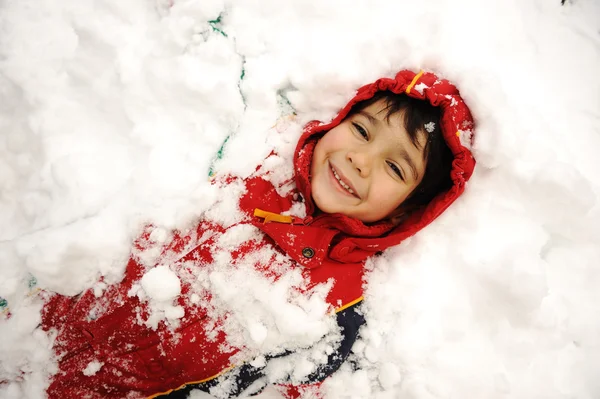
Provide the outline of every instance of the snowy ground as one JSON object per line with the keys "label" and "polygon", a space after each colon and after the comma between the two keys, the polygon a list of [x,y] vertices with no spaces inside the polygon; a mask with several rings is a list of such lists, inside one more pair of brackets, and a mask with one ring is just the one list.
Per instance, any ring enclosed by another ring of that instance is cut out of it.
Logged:
{"label": "snowy ground", "polygon": [[[282,112],[277,93],[285,93],[303,121],[331,118],[358,86],[405,68],[433,70],[457,84],[478,122],[475,154],[479,165],[464,197],[431,227],[373,262],[367,285],[367,327],[355,349],[358,372],[345,367],[325,383],[326,398],[600,398],[600,315],[596,307],[600,299],[600,204],[600,4],[592,0],[571,0],[562,8],[557,0],[364,1],[318,0],[275,1],[179,0],[169,9],[169,0],[61,0],[2,0],[0,8],[0,297],[7,299],[14,316],[0,323],[0,380],[27,370],[25,381],[0,387],[0,398],[41,398],[51,364],[47,337],[34,329],[39,321],[39,302],[26,296],[29,275],[36,276],[39,287],[72,295],[92,285],[101,274],[109,281],[119,280],[134,237],[148,220],[169,229],[190,224],[215,200],[206,173],[223,140],[233,133],[226,160],[217,165],[220,171],[242,174],[252,170],[272,148],[265,133]],[[261,398],[275,398],[266,391]]]}

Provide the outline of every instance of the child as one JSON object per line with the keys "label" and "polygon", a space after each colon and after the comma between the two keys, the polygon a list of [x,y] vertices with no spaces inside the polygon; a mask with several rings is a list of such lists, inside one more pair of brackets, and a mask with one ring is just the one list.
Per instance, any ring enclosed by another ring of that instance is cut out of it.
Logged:
{"label": "child", "polygon": [[[55,295],[49,298],[43,312],[43,328],[56,334],[54,346],[59,370],[53,377],[47,391],[49,398],[109,398],[182,397],[193,388],[207,390],[227,380],[229,395],[236,396],[264,375],[264,366],[240,357],[243,350],[228,343],[224,330],[214,327],[223,322],[222,315],[214,315],[210,310],[211,292],[194,285],[199,272],[224,252],[223,236],[247,227],[258,228],[262,234],[226,250],[230,263],[246,261],[255,248],[268,248],[271,258],[256,261],[256,271],[277,277],[280,268],[300,268],[308,289],[326,281],[333,282],[325,300],[337,313],[337,321],[342,328],[342,337],[336,352],[329,355],[327,362],[301,382],[317,383],[336,370],[346,358],[364,320],[356,309],[361,300],[364,263],[369,257],[401,242],[434,220],[462,193],[475,165],[470,151],[473,123],[470,112],[454,86],[430,73],[402,71],[393,79],[383,78],[358,90],[355,96],[330,123],[311,122],[305,127],[294,154],[295,190],[284,190],[259,171],[244,181],[232,177],[219,180],[221,184],[242,186],[244,192],[238,204],[243,216],[240,220],[226,221],[202,220],[191,235],[178,234],[161,250],[160,267],[144,267],[141,251],[161,242],[149,227],[136,243],[122,282],[105,288],[102,294],[91,289],[74,298]],[[175,271],[184,284],[172,292],[179,305],[170,309],[178,323],[152,319],[152,310],[139,294],[141,286],[150,287],[149,277],[166,278]],[[281,389],[289,397],[297,397],[311,386],[289,385]],[[305,217],[288,215],[292,209],[304,211]]]}

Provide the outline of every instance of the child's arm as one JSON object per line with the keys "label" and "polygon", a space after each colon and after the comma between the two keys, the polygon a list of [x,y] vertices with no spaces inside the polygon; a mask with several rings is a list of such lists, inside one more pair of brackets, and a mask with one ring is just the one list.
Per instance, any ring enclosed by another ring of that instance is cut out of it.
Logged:
{"label": "child's arm", "polygon": [[[317,399],[323,397],[320,388],[322,382],[339,368],[347,359],[358,336],[359,328],[366,322],[359,310],[360,303],[337,313],[337,321],[341,330],[342,338],[336,351],[329,355],[327,363],[322,365],[299,384],[291,384],[282,383],[277,385],[276,389],[287,399]],[[199,383],[192,383],[166,394],[153,396],[153,399],[181,399],[186,398],[190,391],[198,389],[207,392],[219,386],[226,386],[230,398],[236,397],[242,393],[249,394],[261,392],[266,386],[265,364],[254,366],[251,362],[239,366],[215,379]],[[279,356],[271,360],[286,358],[283,356]]]}
{"label": "child's arm", "polygon": [[320,391],[320,386],[322,382],[340,368],[342,364],[346,361],[359,334],[359,329],[365,322],[364,316],[359,312],[360,303],[356,304],[337,313],[337,322],[341,329],[342,339],[336,351],[329,355],[327,363],[319,367],[316,371],[309,375],[304,383],[300,385],[284,384],[279,385],[278,389],[282,395],[289,399],[303,398],[308,399],[319,398],[323,397]]}

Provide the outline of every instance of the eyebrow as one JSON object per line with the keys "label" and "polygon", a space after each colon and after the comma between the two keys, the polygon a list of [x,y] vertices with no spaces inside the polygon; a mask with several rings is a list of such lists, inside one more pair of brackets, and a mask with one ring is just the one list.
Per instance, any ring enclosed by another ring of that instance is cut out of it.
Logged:
{"label": "eyebrow", "polygon": [[400,150],[400,155],[405,161],[409,166],[412,172],[413,178],[415,181],[418,180],[419,176],[415,165],[412,159],[408,154],[408,152],[404,149]]}
{"label": "eyebrow", "polygon": [[371,124],[376,125],[380,125],[382,121],[376,118],[365,110],[362,110],[356,113],[368,119]]}
{"label": "eyebrow", "polygon": [[[399,152],[400,156],[408,165],[411,170],[414,181],[418,180],[419,176],[414,162],[405,149],[401,148]],[[356,113],[368,119],[370,123],[374,125],[379,125],[383,122],[366,111],[362,110]],[[416,146],[413,142],[412,144],[416,147]]]}

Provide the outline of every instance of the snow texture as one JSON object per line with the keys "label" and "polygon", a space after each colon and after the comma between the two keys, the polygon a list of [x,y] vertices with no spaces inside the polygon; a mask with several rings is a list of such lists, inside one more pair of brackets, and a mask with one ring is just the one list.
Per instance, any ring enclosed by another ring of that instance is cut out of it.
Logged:
{"label": "snow texture", "polygon": [[83,375],[90,376],[96,374],[102,367],[104,363],[96,360],[91,362],[90,362],[87,366],[83,371]]}
{"label": "snow texture", "polygon": [[427,132],[432,133],[435,129],[435,124],[434,122],[431,122],[424,124],[424,127]]}
{"label": "snow texture", "polygon": [[140,284],[135,284],[128,294],[131,296],[137,295],[143,301],[148,301],[150,314],[145,324],[154,329],[156,329],[161,320],[166,319],[171,325],[175,326],[184,315],[184,311],[183,306],[173,305],[174,300],[181,294],[181,283],[177,274],[170,270],[168,266],[161,265],[153,268],[146,272],[140,281]]}
{"label": "snow texture", "polygon": [[169,302],[176,298],[181,292],[181,284],[177,275],[168,268],[168,266],[158,266],[145,273],[141,280],[141,286],[150,299],[159,302]]}
{"label": "snow texture", "polygon": [[[213,164],[218,173],[248,176],[274,148],[289,160],[302,123],[312,119],[329,120],[361,85],[405,68],[431,70],[455,83],[473,112],[477,130],[473,149],[479,164],[464,196],[439,219],[421,233],[369,263],[365,309],[367,323],[352,356],[354,368],[347,364],[323,385],[326,398],[576,398],[600,398],[600,323],[599,304],[600,197],[600,5],[594,0],[568,0],[563,7],[558,0],[491,1],[303,0],[284,2],[269,0],[129,0],[21,0],[0,2],[0,295],[8,301],[12,317],[0,316],[0,398],[41,398],[55,366],[51,353],[51,338],[39,330],[41,300],[27,286],[30,275],[36,276],[40,288],[72,296],[91,286],[100,297],[105,285],[121,279],[134,240],[148,222],[161,229],[154,239],[168,241],[172,228],[184,230],[205,216],[229,225],[239,221],[239,213],[231,212],[241,191],[235,185],[222,192],[208,182],[207,173],[225,138],[230,136],[223,159]],[[247,331],[232,338],[246,339],[256,351],[273,348],[295,333],[296,342],[311,342],[328,329],[318,301],[278,296],[308,323],[299,334],[283,316],[269,313],[268,295],[242,303],[223,286],[214,302],[250,313],[245,320],[234,309],[230,323]],[[269,129],[281,114],[282,94],[298,112],[298,121],[275,137]],[[318,352],[281,367],[306,372],[319,362]],[[283,168],[272,178],[283,182],[290,173]],[[242,290],[249,287],[239,275],[231,275]],[[282,290],[299,284],[290,276]],[[278,398],[269,388],[259,398]],[[209,398],[207,394],[193,391],[191,398]],[[216,284],[228,274],[211,276]],[[328,340],[316,346],[326,352]],[[157,255],[148,251],[147,263]],[[460,136],[467,146],[472,138]]]}

